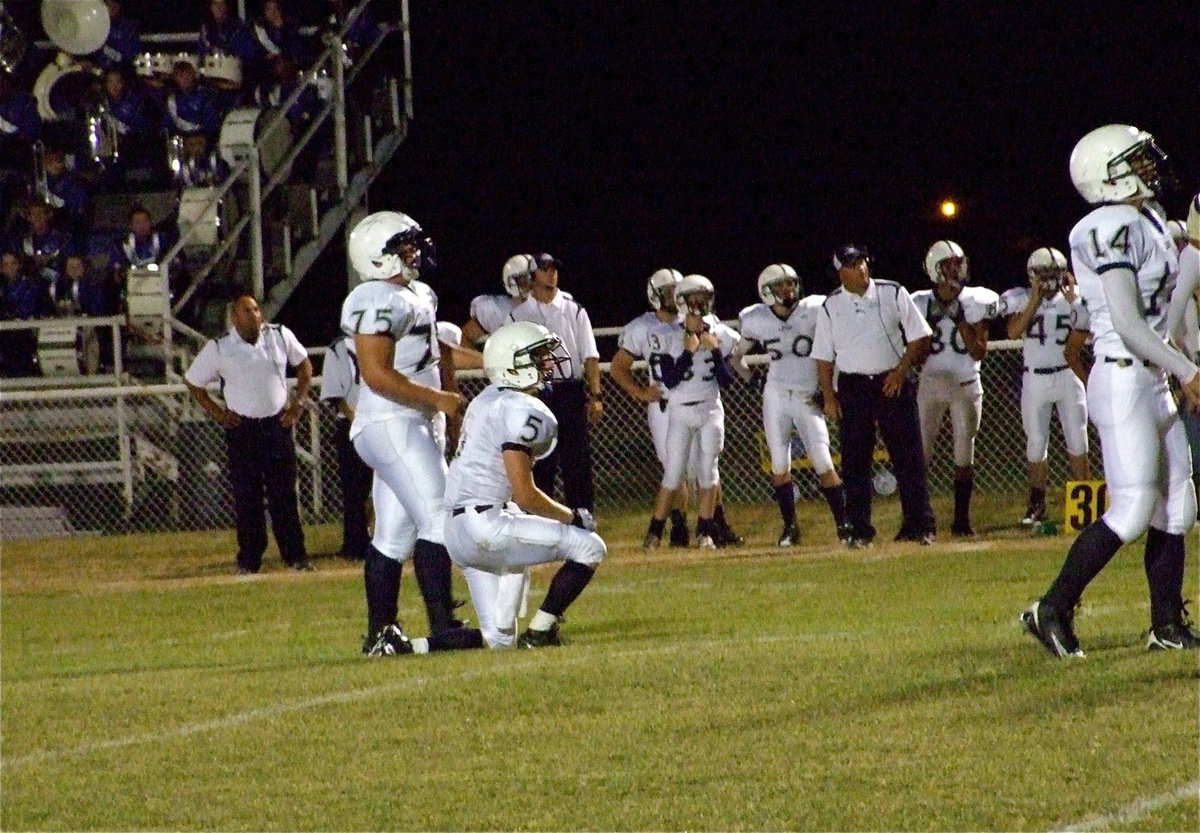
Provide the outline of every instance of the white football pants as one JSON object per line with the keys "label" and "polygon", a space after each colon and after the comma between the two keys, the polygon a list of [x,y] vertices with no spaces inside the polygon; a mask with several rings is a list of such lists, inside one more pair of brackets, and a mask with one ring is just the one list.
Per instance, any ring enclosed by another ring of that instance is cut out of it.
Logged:
{"label": "white football pants", "polygon": [[800,436],[816,475],[823,475],[833,469],[828,429],[824,414],[812,404],[813,390],[767,383],[764,387],[762,400],[764,433],[770,456],[772,471],[776,476],[788,473],[791,468],[791,438],[793,430]]}
{"label": "white football pants", "polygon": [[962,383],[954,377],[942,374],[927,373],[921,375],[918,387],[917,402],[924,454],[927,464],[932,458],[934,445],[941,430],[946,413],[949,409],[952,428],[954,465],[958,467],[971,467],[974,461],[975,439],[981,422],[982,406],[982,387],[978,376],[971,382]]}
{"label": "white football pants", "polygon": [[666,457],[662,487],[675,490],[681,485],[694,444],[699,446],[698,463],[695,472],[699,488],[715,487],[719,481],[718,459],[723,448],[724,436],[724,413],[721,399],[705,400],[688,404],[673,397],[667,407],[668,425],[666,443]]}
{"label": "white football pants", "polygon": [[1027,438],[1027,460],[1033,464],[1047,459],[1052,408],[1056,409],[1068,453],[1074,457],[1088,453],[1087,414],[1087,394],[1083,383],[1069,367],[1052,374],[1036,374],[1027,371],[1023,375],[1021,397],[1022,422]]}

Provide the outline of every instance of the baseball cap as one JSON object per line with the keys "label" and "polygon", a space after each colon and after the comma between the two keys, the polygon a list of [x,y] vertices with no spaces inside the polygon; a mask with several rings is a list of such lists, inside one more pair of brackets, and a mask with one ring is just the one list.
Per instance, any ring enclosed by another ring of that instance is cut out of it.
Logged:
{"label": "baseball cap", "polygon": [[536,269],[544,269],[553,266],[557,268],[561,266],[561,262],[551,254],[543,252],[533,255],[534,264]]}
{"label": "baseball cap", "polygon": [[868,251],[865,246],[858,244],[845,244],[835,249],[832,260],[832,264],[835,269],[839,269],[852,264],[858,260],[870,257]]}

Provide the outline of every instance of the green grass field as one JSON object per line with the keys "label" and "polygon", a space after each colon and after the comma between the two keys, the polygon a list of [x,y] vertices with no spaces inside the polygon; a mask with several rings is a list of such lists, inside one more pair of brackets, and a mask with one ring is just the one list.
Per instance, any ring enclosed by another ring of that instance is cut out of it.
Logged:
{"label": "green grass field", "polygon": [[[246,579],[232,576],[232,532],[8,543],[2,553],[2,751],[0,827],[8,830],[1200,830],[1200,658],[1194,653],[1149,654],[1143,646],[1148,614],[1140,544],[1123,551],[1087,592],[1076,625],[1088,659],[1056,662],[1019,629],[1017,615],[1047,584],[1061,564],[1068,537],[1030,538],[1011,527],[1024,504],[1014,495],[977,499],[977,528],[993,528],[978,541],[920,547],[889,542],[897,524],[894,500],[877,505],[878,544],[863,552],[837,549],[823,503],[801,506],[807,545],[783,552],[772,546],[779,527],[774,506],[734,506],[729,513],[750,544],[738,550],[641,552],[645,512],[599,518],[611,553],[563,626],[570,645],[542,651],[367,659],[358,654],[364,623],[360,567],[319,556],[317,574],[284,573],[272,545],[266,574]],[[401,610],[412,635],[425,632],[415,585],[406,567]],[[322,527],[309,529],[310,550],[319,555],[337,549],[337,531]],[[1199,574],[1193,539],[1187,575],[1193,597]],[[533,603],[540,599],[551,571],[537,571]]]}

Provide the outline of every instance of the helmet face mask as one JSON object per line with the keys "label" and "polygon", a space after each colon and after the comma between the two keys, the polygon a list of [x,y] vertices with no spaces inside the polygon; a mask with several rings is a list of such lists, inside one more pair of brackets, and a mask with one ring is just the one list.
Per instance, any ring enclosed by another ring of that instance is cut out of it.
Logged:
{"label": "helmet face mask", "polygon": [[960,245],[950,240],[939,240],[930,247],[924,259],[924,269],[927,276],[937,289],[945,287],[953,291],[956,295],[969,280],[969,263],[964,251]]}
{"label": "helmet face mask", "polygon": [[490,381],[499,387],[519,390],[542,389],[559,374],[564,378],[571,377],[571,360],[559,337],[540,325],[523,321],[506,324],[491,335],[484,347],[484,368]]}
{"label": "helmet face mask", "polygon": [[677,303],[681,302],[688,313],[701,316],[711,314],[713,310],[715,292],[712,284],[707,277],[697,274],[691,274],[683,278],[675,289],[675,296]]}

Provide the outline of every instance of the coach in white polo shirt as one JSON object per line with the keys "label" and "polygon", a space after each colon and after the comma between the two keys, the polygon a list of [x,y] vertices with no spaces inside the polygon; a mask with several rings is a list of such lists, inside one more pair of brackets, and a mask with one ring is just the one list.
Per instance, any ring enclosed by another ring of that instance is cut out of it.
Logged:
{"label": "coach in white polo shirt", "polygon": [[[267,544],[264,493],[281,558],[294,570],[311,570],[299,517],[296,490],[297,469],[293,430],[307,400],[313,370],[307,353],[291,331],[281,325],[264,324],[258,302],[248,294],[234,300],[231,310],[232,327],[226,334],[207,343],[187,371],[184,379],[193,398],[225,431],[230,480],[234,497],[238,547],[237,570],[238,574],[258,573]],[[288,366],[297,368],[296,398],[289,402]],[[205,388],[219,381],[225,406],[211,399]]]}
{"label": "coach in white polo shirt", "polygon": [[591,323],[587,312],[579,303],[558,289],[559,261],[548,253],[533,255],[534,266],[529,296],[512,310],[510,317],[512,321],[530,321],[541,325],[560,337],[571,358],[569,378],[557,377],[541,396],[559,422],[558,443],[553,452],[534,466],[535,481],[540,489],[551,496],[560,458],[565,460],[562,470],[565,503],[570,506],[594,509],[594,492],[589,427],[597,422],[602,414],[599,356]]}
{"label": "coach in white polo shirt", "polygon": [[[915,373],[930,352],[932,330],[901,284],[871,278],[871,260],[864,246],[848,245],[837,248],[832,261],[842,285],[828,295],[817,318],[811,355],[816,361],[827,420],[840,420],[840,439],[847,519],[852,528],[846,543],[853,548],[868,545],[876,534],[871,522],[872,463],[877,425],[889,454],[897,481],[904,520],[895,540],[931,544],[936,528],[930,503],[917,409]],[[834,386],[834,367],[839,372],[837,390]]]}

